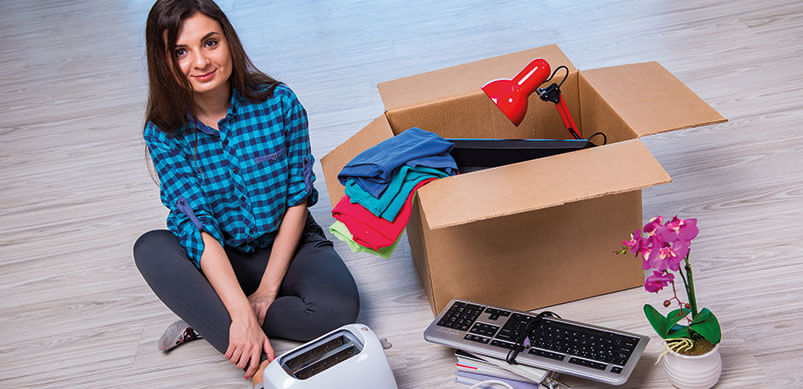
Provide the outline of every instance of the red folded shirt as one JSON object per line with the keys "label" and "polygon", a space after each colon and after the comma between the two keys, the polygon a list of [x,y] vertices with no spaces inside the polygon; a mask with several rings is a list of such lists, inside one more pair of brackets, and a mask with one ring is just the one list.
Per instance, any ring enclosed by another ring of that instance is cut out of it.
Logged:
{"label": "red folded shirt", "polygon": [[399,213],[392,223],[373,214],[358,203],[351,203],[350,199],[346,194],[334,208],[332,212],[333,217],[346,225],[349,231],[353,236],[353,241],[364,247],[376,250],[393,245],[406,226],[412,210],[412,201],[417,189],[437,178],[432,178],[421,181],[412,189]]}

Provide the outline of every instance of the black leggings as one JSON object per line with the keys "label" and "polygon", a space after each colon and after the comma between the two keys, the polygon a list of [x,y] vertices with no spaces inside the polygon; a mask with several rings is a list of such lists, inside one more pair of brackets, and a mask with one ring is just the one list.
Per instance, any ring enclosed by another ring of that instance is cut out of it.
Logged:
{"label": "black leggings", "polygon": [[[359,310],[359,297],[354,279],[342,260],[333,248],[332,242],[326,239],[321,228],[308,213],[306,224],[296,251],[280,287],[278,295],[267,311],[263,329],[268,337],[276,337],[299,341],[308,341],[338,327],[356,321]],[[174,235],[169,230],[153,230],[142,235],[134,245],[134,258],[137,266],[147,283],[164,304],[185,321],[219,351],[224,354],[227,349],[231,320],[227,310],[210,284],[199,269],[194,265]],[[246,254],[230,249],[225,250],[244,293],[248,296],[257,289],[268,262],[270,247]],[[266,358],[263,351],[262,360]]]}

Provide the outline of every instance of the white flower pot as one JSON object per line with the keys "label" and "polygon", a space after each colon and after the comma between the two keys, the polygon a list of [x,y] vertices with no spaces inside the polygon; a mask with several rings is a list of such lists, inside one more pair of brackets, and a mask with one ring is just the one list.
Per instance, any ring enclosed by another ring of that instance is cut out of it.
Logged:
{"label": "white flower pot", "polygon": [[663,359],[664,369],[671,382],[676,388],[683,389],[708,389],[715,385],[719,379],[722,369],[721,356],[718,343],[711,351],[703,355],[690,356],[681,354],[671,351],[666,354]]}

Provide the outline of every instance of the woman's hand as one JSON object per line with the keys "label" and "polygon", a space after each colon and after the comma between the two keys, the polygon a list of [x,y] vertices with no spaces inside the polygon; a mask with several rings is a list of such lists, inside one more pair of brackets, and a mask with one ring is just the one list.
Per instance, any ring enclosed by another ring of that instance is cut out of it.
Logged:
{"label": "woman's hand", "polygon": [[246,369],[245,376],[251,378],[258,368],[260,363],[261,352],[264,350],[267,355],[267,360],[272,361],[275,357],[274,351],[269,340],[263,331],[261,327],[253,317],[246,319],[233,319],[230,327],[229,342],[228,348],[224,355],[227,359],[236,364],[237,368]]}
{"label": "woman's hand", "polygon": [[265,316],[268,309],[275,299],[275,294],[271,293],[263,292],[259,290],[248,296],[248,300],[250,304],[258,322],[260,326],[264,325]]}

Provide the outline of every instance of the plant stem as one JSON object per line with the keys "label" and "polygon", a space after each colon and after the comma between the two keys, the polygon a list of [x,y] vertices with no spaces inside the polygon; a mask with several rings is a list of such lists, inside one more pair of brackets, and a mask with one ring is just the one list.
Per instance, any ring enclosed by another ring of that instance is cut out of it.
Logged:
{"label": "plant stem", "polygon": [[[691,306],[692,314],[692,318],[696,317],[698,312],[694,287],[692,269],[689,260],[690,252],[690,248],[685,258],[685,268],[687,275],[688,283],[686,284],[686,279],[684,279],[684,283],[686,286],[687,295]],[[682,277],[682,271],[681,274]]]}

